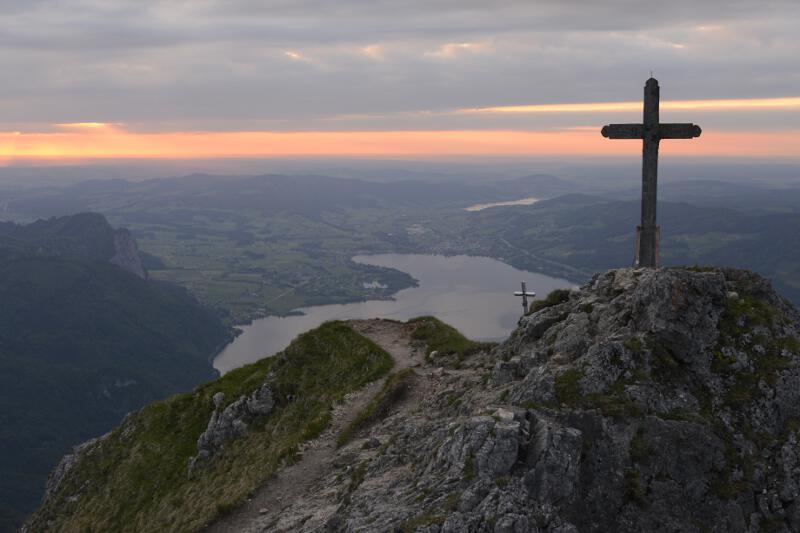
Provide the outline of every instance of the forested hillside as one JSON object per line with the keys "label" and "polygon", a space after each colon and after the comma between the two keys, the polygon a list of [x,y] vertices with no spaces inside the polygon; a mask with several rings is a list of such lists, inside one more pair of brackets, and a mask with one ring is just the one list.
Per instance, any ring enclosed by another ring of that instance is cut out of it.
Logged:
{"label": "forested hillside", "polygon": [[166,283],[147,281],[108,261],[114,255],[113,230],[101,215],[82,215],[49,220],[26,226],[0,225],[0,437],[0,531],[12,530],[39,501],[47,474],[70,447],[107,431],[128,412],[172,393],[188,389],[215,376],[210,359],[229,337],[229,333],[214,313],[200,306],[186,290]]}

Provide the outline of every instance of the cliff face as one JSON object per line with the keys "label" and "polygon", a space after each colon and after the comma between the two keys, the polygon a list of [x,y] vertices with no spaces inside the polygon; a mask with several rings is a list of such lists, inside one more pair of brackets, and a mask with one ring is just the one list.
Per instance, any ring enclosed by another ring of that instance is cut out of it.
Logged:
{"label": "cliff face", "polygon": [[129,230],[122,228],[114,231],[112,239],[114,251],[114,255],[108,260],[112,263],[142,279],[147,279],[147,273],[144,268],[140,257],[138,247],[136,242]]}
{"label": "cliff face", "polygon": [[[800,531],[800,314],[775,293],[765,280],[749,272],[726,269],[657,271],[624,269],[598,275],[584,287],[524,318],[509,339],[493,349],[470,355],[450,356],[442,349],[417,360],[408,390],[375,422],[359,426],[354,438],[336,450],[319,473],[302,480],[303,488],[271,495],[281,481],[268,481],[253,497],[264,509],[241,508],[232,521],[221,520],[211,527],[213,531],[422,531],[431,532],[740,531]],[[79,493],[77,503],[67,510],[49,504],[49,523],[82,515]],[[282,476],[303,475],[303,457],[295,467],[286,465]],[[82,487],[79,461],[68,484]],[[195,440],[206,426],[197,424]]]}
{"label": "cliff face", "polygon": [[114,229],[102,214],[94,213],[80,213],[73,215],[39,220],[27,225],[18,225],[10,222],[0,223],[0,260],[6,257],[17,256],[64,257],[109,262],[145,280],[147,275],[140,258],[136,241],[127,229]]}

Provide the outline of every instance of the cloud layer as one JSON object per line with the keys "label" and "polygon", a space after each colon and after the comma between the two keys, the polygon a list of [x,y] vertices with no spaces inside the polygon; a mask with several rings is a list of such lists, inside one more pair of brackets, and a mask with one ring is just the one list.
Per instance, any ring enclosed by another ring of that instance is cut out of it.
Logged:
{"label": "cloud layer", "polygon": [[[0,68],[4,74],[0,99],[0,131],[47,131],[53,124],[94,122],[124,124],[129,131],[295,131],[431,129],[544,129],[591,125],[604,119],[595,115],[545,116],[463,116],[457,109],[537,104],[636,101],[651,69],[662,83],[662,98],[687,100],[791,97],[800,95],[800,3],[795,0],[673,0],[667,3],[632,0],[550,0],[528,1],[426,0],[395,1],[381,0],[114,0],[0,0]],[[687,116],[678,113],[669,120],[708,121],[720,129],[797,129],[800,112],[734,112]]]}

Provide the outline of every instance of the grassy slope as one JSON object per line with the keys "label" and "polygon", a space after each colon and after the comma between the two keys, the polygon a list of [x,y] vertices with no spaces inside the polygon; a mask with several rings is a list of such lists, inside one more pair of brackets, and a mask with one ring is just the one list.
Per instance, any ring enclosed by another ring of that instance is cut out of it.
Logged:
{"label": "grassy slope", "polygon": [[459,361],[478,351],[489,348],[495,344],[473,341],[467,338],[451,326],[431,316],[422,316],[410,320],[407,322],[418,325],[412,334],[413,339],[426,343],[428,354],[432,351],[438,352],[438,356],[455,355]]}
{"label": "grassy slope", "polygon": [[[57,495],[35,514],[31,521],[31,531],[129,531],[133,532],[192,531],[241,502],[285,460],[291,460],[300,443],[319,434],[330,421],[330,407],[346,394],[387,373],[393,365],[390,356],[375,344],[354,332],[343,322],[330,322],[300,336],[281,354],[235,370],[192,391],[149,405],[131,417],[105,440],[92,446],[63,482]],[[259,387],[270,372],[275,372],[275,396],[279,405],[272,414],[251,425],[246,437],[229,442],[225,451],[191,478],[187,477],[187,461],[196,451],[196,439],[205,428],[212,411],[212,396],[224,391],[227,403]],[[76,503],[66,499],[80,490],[82,495]]]}

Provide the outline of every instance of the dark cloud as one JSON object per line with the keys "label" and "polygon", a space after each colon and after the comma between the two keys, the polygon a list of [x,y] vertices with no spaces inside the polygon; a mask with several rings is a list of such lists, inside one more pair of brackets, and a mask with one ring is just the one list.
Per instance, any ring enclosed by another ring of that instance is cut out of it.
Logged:
{"label": "dark cloud", "polygon": [[[354,127],[433,127],[465,127],[466,118],[446,115],[447,110],[512,104],[627,100],[638,98],[649,71],[654,69],[668,98],[735,98],[797,95],[800,84],[800,41],[796,29],[800,20],[800,1],[721,0],[654,2],[635,0],[482,1],[292,0],[80,1],[0,0],[0,64],[4,82],[0,97],[0,123],[11,124],[87,121],[122,122],[141,129],[272,127],[276,129]],[[479,125],[518,125],[520,118],[482,118]],[[566,119],[537,119],[554,128]],[[338,122],[333,117],[358,114]]]}

